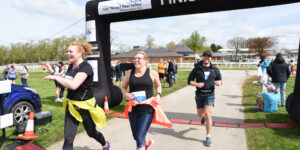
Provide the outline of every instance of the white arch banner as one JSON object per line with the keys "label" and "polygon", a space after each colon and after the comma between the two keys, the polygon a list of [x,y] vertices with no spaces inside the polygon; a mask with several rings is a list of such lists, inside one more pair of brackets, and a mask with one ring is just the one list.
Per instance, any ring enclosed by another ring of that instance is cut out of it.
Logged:
{"label": "white arch banner", "polygon": [[151,4],[151,0],[109,0],[111,1],[100,2],[98,5],[98,14],[101,15],[118,13],[125,12],[136,11],[140,10],[151,9],[152,8]]}

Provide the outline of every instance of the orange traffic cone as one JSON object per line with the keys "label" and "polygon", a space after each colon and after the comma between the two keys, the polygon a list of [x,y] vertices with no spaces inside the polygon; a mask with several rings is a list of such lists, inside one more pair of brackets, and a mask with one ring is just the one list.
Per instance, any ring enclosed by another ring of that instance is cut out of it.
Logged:
{"label": "orange traffic cone", "polygon": [[29,118],[28,119],[26,128],[23,136],[18,136],[18,139],[27,140],[31,140],[39,138],[38,136],[34,136],[34,112],[30,112]]}
{"label": "orange traffic cone", "polygon": [[107,96],[105,96],[104,106],[104,110],[105,114],[109,114],[112,112],[109,110],[108,99],[107,101]]}

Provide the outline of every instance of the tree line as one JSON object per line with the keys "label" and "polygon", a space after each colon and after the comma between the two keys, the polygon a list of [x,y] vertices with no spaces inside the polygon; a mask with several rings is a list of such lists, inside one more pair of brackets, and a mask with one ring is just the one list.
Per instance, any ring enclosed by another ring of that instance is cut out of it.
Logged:
{"label": "tree line", "polygon": [[36,42],[30,41],[31,42],[22,43],[18,43],[12,44],[9,46],[1,46],[0,44],[0,65],[16,63],[37,63],[41,61],[53,61],[66,60],[67,58],[66,54],[69,43],[75,41],[81,41],[85,40],[85,35],[81,34],[83,35],[74,35],[71,37],[62,37],[50,40],[51,39],[48,39]]}
{"label": "tree line", "polygon": [[[53,61],[66,60],[67,58],[66,54],[67,48],[70,42],[75,41],[85,41],[85,35],[84,34],[80,35],[74,35],[70,37],[65,37],[57,38],[52,40],[48,39],[36,42],[30,41],[31,42],[11,44],[10,46],[0,46],[0,65],[16,63],[37,63],[41,61]],[[258,37],[254,38],[246,39],[242,37],[236,37],[227,41],[227,47],[235,49],[235,60],[237,61],[237,56],[242,48],[248,48],[258,56],[264,55],[268,55],[266,49],[270,49],[274,47],[277,43],[276,39],[272,37]],[[206,44],[207,40],[205,36],[201,36],[198,31],[194,31],[188,38],[183,38],[179,44],[184,44],[196,53],[201,53],[208,50],[216,52],[223,47],[214,43],[213,43],[208,46]],[[144,45],[146,48],[161,47],[165,48],[170,51],[173,51],[176,45],[175,41],[171,41],[164,46],[156,46],[154,43],[155,39],[151,35],[147,35],[146,40],[146,44]],[[131,52],[132,49],[128,45],[127,49],[129,50],[116,51],[115,55],[119,54],[123,52]],[[111,45],[112,43],[114,38],[111,38]]]}
{"label": "tree line", "polygon": [[[267,50],[274,48],[277,43],[277,39],[273,37],[257,37],[246,39],[242,37],[235,37],[233,38],[228,40],[227,43],[227,47],[231,48],[235,50],[235,61],[239,61],[237,56],[243,48],[248,48],[250,52],[254,52],[255,56],[259,56],[263,55],[268,56],[269,54]],[[190,49],[196,53],[201,53],[207,50],[211,51],[216,52],[220,49],[222,49],[222,46],[214,44],[213,42],[209,47],[205,44],[207,40],[205,36],[201,36],[197,31],[194,31],[188,38],[182,39],[180,43],[178,44],[183,44],[190,48]],[[148,35],[146,39],[146,43],[145,47],[150,48],[155,46],[154,42],[154,38],[150,35]],[[176,44],[173,40],[166,45],[166,50],[167,48],[170,52],[171,51],[175,48]]]}

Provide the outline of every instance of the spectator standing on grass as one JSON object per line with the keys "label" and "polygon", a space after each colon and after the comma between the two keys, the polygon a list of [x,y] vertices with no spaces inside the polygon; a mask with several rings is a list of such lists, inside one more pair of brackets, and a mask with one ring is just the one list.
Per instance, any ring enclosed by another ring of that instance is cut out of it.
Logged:
{"label": "spectator standing on grass", "polygon": [[260,66],[262,70],[262,74],[260,80],[261,85],[262,85],[267,82],[268,75],[267,73],[267,69],[269,65],[269,61],[270,60],[266,59],[267,58],[263,55],[260,56],[261,61],[260,62]]}
{"label": "spectator standing on grass", "polygon": [[158,70],[160,82],[163,82],[164,83],[164,87],[166,83],[165,84],[166,80],[165,82],[165,69],[166,67],[164,62],[163,59],[160,59],[160,62],[158,64]]}
{"label": "spectator standing on grass", "polygon": [[[52,75],[47,76],[43,79],[48,80],[52,80],[56,81],[64,86],[68,88],[68,92],[67,97],[64,101],[63,106],[65,114],[64,139],[63,150],[73,150],[73,144],[77,129],[80,122],[82,122],[85,129],[89,137],[94,138],[97,142],[101,143],[103,150],[109,150],[110,144],[99,131],[96,130],[96,126],[101,129],[105,125],[106,119],[103,109],[98,106],[94,97],[92,88],[93,86],[93,77],[94,75],[93,70],[90,64],[84,61],[87,54],[91,54],[91,44],[84,42],[79,43],[75,42],[71,42],[67,50],[67,56],[70,63],[69,67],[65,76],[63,76],[59,73],[51,72]],[[52,67],[47,63],[48,68]]]}
{"label": "spectator standing on grass", "polygon": [[281,53],[277,53],[276,56],[275,60],[270,64],[267,70],[267,71],[270,77],[271,75],[273,85],[278,89],[280,90],[280,99],[281,103],[278,103],[278,105],[285,106],[285,99],[286,83],[291,73],[290,69],[289,68],[287,63],[286,63],[284,58],[283,58]]}
{"label": "spectator standing on grass", "polygon": [[21,81],[23,86],[28,86],[27,80],[29,76],[28,69],[25,65],[21,68],[23,69],[20,71],[20,75]]}
{"label": "spectator standing on grass", "polygon": [[118,86],[122,86],[122,72],[120,66],[120,60],[118,60],[116,65],[114,69],[115,70],[116,80],[116,85]]}
{"label": "spectator standing on grass", "polygon": [[[64,65],[62,61],[60,61],[57,65],[53,65],[53,67],[52,67],[49,65],[47,65],[47,68],[49,72],[50,73],[54,72],[63,76],[64,75],[66,71],[65,70]],[[55,83],[56,89],[55,98],[56,96],[55,102],[62,102],[64,94],[65,87],[61,84],[56,81],[54,81]]]}
{"label": "spectator standing on grass", "polygon": [[[206,146],[210,146],[211,144],[211,137],[210,137],[212,126],[212,112],[214,105],[215,98],[215,94],[214,92],[215,86],[220,86],[222,83],[221,74],[218,68],[214,66],[211,62],[212,58],[212,53],[209,51],[204,51],[202,57],[202,61],[199,62],[189,75],[188,80],[188,84],[196,87],[196,98],[195,96],[198,117],[202,118],[201,122],[203,125],[206,120],[206,132],[207,132],[205,144]],[[196,78],[196,82],[194,81]]]}
{"label": "spectator standing on grass", "polygon": [[9,70],[10,69],[10,65],[7,65],[5,69],[4,69],[2,73],[3,75],[3,80],[7,80],[8,69]]}
{"label": "spectator standing on grass", "polygon": [[177,83],[177,72],[178,66],[175,59],[173,60],[174,70],[174,83]]}
{"label": "spectator standing on grass", "polygon": [[291,73],[293,76],[293,72],[295,71],[295,65],[292,59],[290,62],[290,67]]}
{"label": "spectator standing on grass", "polygon": [[15,82],[17,78],[17,73],[15,69],[14,65],[11,65],[9,70],[8,71],[7,77],[10,81],[11,79],[12,84],[16,84],[16,82]]}
{"label": "spectator standing on grass", "polygon": [[172,80],[174,72],[174,66],[173,62],[169,59],[168,60],[168,70],[167,68],[168,77],[167,78],[169,85],[170,88],[173,87],[173,81]]}
{"label": "spectator standing on grass", "polygon": [[196,60],[194,64],[194,66],[195,68],[200,61],[200,58],[196,58]]}

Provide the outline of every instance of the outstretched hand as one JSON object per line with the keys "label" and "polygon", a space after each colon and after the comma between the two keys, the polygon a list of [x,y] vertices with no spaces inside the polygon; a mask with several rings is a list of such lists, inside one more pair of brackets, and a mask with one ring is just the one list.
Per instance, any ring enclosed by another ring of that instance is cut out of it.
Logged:
{"label": "outstretched hand", "polygon": [[45,77],[44,76],[44,80],[53,80],[54,82],[55,79],[55,75],[49,75]]}

